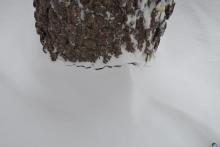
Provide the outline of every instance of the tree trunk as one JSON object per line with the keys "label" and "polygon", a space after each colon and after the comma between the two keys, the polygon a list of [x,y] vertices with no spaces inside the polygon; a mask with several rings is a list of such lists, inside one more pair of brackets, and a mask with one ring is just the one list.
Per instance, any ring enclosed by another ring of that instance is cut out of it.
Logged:
{"label": "tree trunk", "polygon": [[83,66],[89,67],[96,66],[98,62],[100,66],[117,66],[128,63],[132,64],[136,64],[140,62],[146,62],[157,49],[160,42],[160,39],[166,28],[166,21],[172,13],[175,5],[174,0],[34,0],[34,6],[36,9],[35,15],[37,32],[38,33],[45,52],[49,52],[52,60],[56,61],[58,57],[62,57],[65,61],[69,61]]}

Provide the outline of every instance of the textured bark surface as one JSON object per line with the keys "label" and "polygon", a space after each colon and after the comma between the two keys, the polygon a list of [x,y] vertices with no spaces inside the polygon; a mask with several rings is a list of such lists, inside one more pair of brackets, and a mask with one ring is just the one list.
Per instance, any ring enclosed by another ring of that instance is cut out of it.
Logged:
{"label": "textured bark surface", "polygon": [[143,50],[143,54],[146,55],[146,59],[154,53],[158,47],[161,38],[166,28],[166,20],[169,18],[173,11],[175,4],[173,0],[34,0],[34,6],[36,9],[35,15],[37,32],[38,33],[45,52],[49,52],[53,61],[57,60],[58,57],[61,57],[67,61],[74,62],[95,62],[102,57],[102,61],[107,64],[113,56],[117,58],[122,54],[122,45],[126,46],[126,51],[133,53],[138,50]]}

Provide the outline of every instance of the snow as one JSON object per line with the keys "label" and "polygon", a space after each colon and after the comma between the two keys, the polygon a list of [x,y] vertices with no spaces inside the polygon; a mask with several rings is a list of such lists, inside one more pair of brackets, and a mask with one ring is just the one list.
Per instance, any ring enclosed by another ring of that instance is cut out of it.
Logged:
{"label": "snow", "polygon": [[51,62],[48,56],[42,53],[38,35],[35,33],[32,3],[30,0],[7,0],[0,3],[0,40],[1,44],[0,65],[0,147],[72,147],[162,147],[210,147],[213,142],[220,143],[220,45],[220,17],[220,0],[177,0],[177,6],[173,15],[168,23],[168,28],[162,39],[161,44],[155,58],[145,67],[124,66],[120,68],[106,69],[98,71],[66,66],[61,62]]}

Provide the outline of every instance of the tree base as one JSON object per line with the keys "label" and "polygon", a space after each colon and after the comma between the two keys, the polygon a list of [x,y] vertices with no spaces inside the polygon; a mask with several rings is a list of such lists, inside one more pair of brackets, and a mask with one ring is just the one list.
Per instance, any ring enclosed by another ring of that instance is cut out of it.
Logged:
{"label": "tree base", "polygon": [[88,63],[85,66],[91,67],[97,63],[101,66],[109,66],[120,65],[128,63],[133,64],[137,62],[146,62],[149,58],[157,49],[160,42],[160,39],[166,28],[166,21],[172,13],[175,5],[174,0],[34,0],[34,5],[36,9],[35,15],[37,32],[38,33],[45,52],[49,52],[51,57],[52,61],[56,61],[58,57],[70,62],[81,64]]}

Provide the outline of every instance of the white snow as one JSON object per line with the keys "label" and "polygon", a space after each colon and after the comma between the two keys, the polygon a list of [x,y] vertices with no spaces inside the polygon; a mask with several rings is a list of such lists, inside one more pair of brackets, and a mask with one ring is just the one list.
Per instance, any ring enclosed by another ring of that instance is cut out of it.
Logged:
{"label": "white snow", "polygon": [[61,62],[50,62],[48,55],[42,54],[39,36],[35,33],[32,0],[8,0],[1,2],[0,9],[0,85],[0,147],[7,147],[162,147],[210,147],[212,142],[220,143],[220,35],[220,0],[177,0],[177,6],[173,15],[168,23],[168,28],[163,38],[155,59],[145,67],[125,66],[121,68],[106,69],[98,71],[66,66]]}

